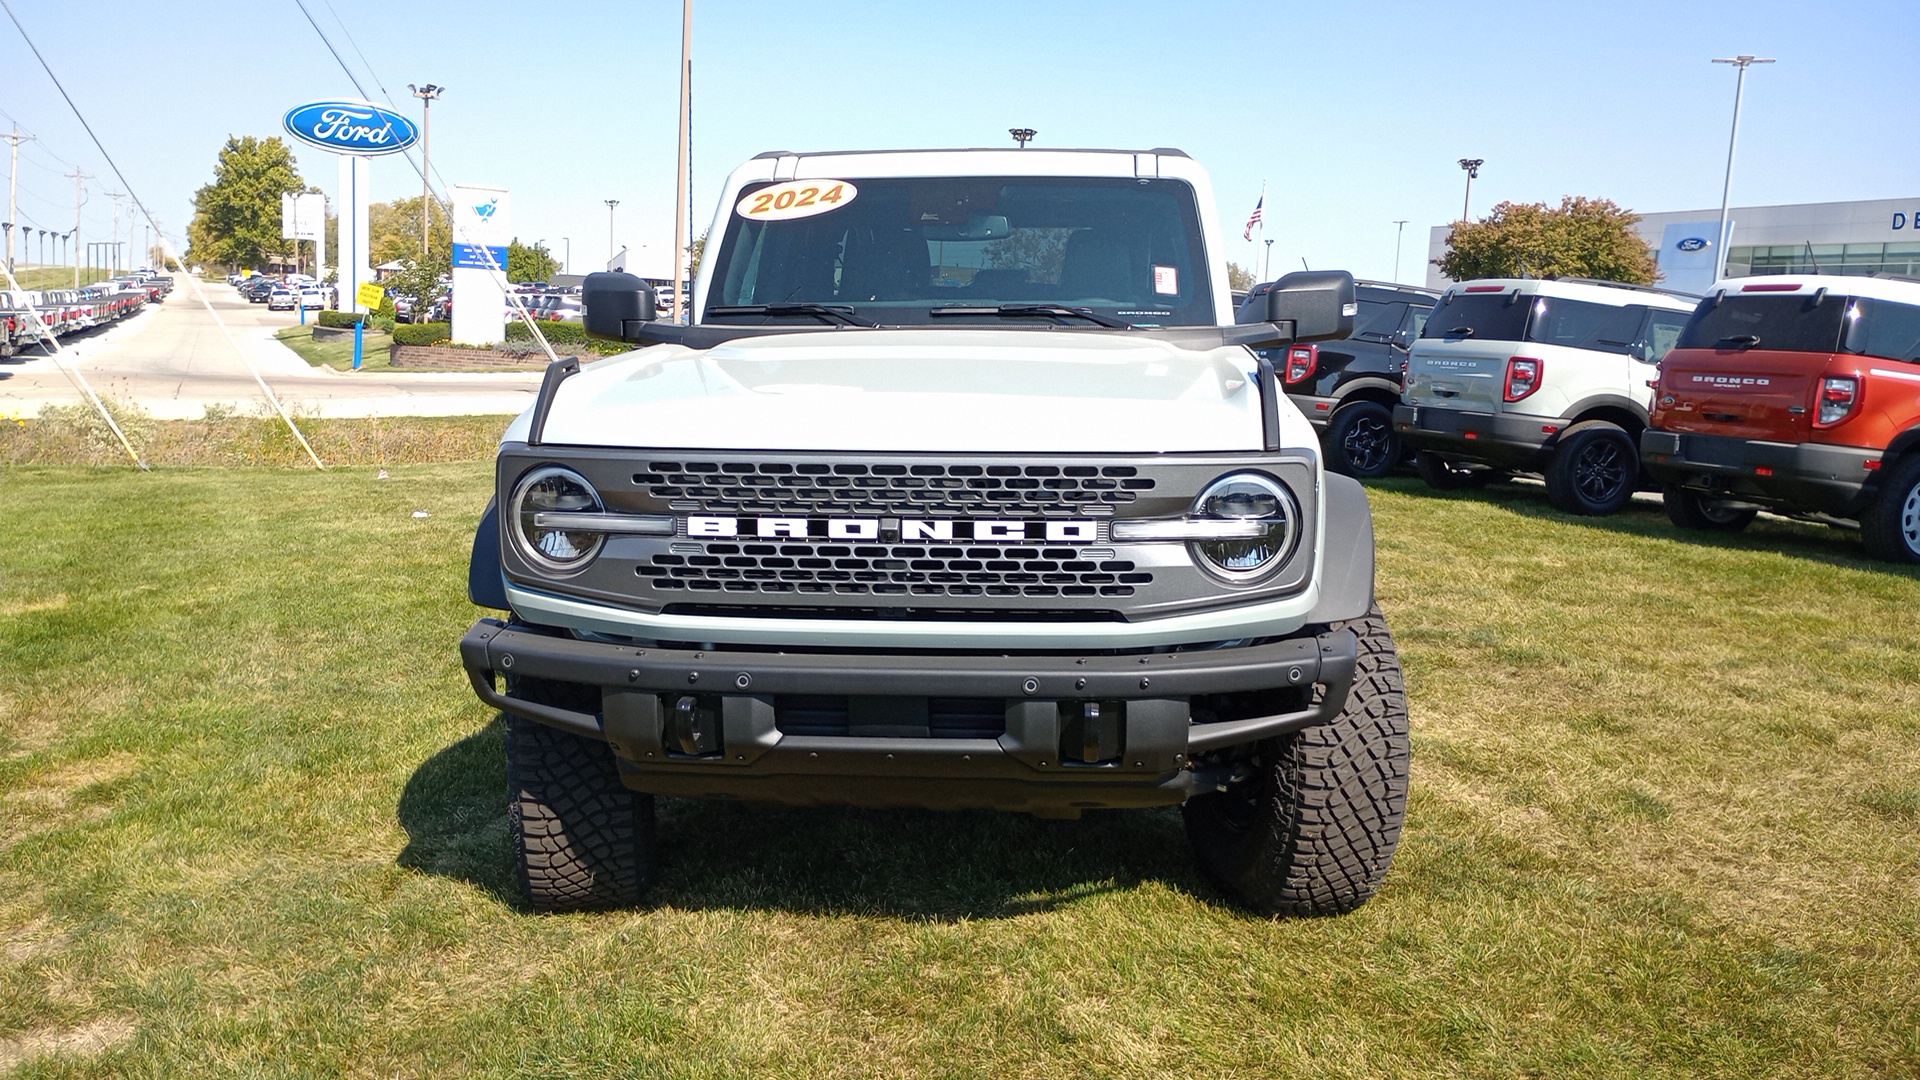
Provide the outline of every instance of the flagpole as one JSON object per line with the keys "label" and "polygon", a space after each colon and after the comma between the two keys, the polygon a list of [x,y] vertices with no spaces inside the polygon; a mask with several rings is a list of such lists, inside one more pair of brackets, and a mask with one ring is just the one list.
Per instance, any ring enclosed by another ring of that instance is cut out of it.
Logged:
{"label": "flagpole", "polygon": [[[1267,193],[1268,181],[1263,177],[1262,193],[1258,205],[1262,211],[1261,219],[1259,223],[1259,236],[1256,242],[1256,256],[1264,250],[1271,251],[1264,246],[1264,198]],[[1271,267],[1262,267],[1261,280],[1266,280],[1266,271]]]}

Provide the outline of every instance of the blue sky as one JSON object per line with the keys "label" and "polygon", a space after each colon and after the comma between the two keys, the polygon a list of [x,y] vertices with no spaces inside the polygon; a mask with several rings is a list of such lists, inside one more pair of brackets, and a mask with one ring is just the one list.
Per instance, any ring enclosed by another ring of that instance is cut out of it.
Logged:
{"label": "blue sky", "polygon": [[[1347,268],[1364,277],[1393,277],[1396,219],[1408,219],[1399,278],[1420,281],[1427,229],[1458,216],[1464,180],[1458,157],[1486,159],[1472,196],[1476,217],[1502,199],[1555,202],[1565,194],[1597,195],[1646,212],[1718,207],[1734,93],[1734,72],[1708,60],[1745,52],[1779,59],[1749,75],[1733,194],[1735,205],[1914,197],[1920,203],[1920,5],[1908,0],[1807,3],[1514,4],[1023,2],[770,4],[695,0],[694,220],[709,221],[720,180],[740,161],[762,150],[1006,145],[1009,126],[1036,127],[1040,146],[1182,147],[1212,171],[1230,259],[1250,265],[1259,255],[1238,237],[1265,179],[1274,270]],[[433,112],[433,163],[440,178],[509,187],[517,233],[570,251],[577,271],[607,258],[608,198],[616,199],[616,243],[636,248],[635,270],[664,273],[671,234],[679,17],[678,2],[446,3],[305,0],[377,101],[385,91],[417,118],[407,82],[448,86]],[[228,134],[277,135],[284,112],[302,102],[355,93],[294,0],[9,0],[136,190],[175,236]],[[0,117],[40,136],[21,150],[21,220],[63,230],[73,222],[73,162],[97,175],[82,216],[89,238],[104,239],[112,218],[112,176],[9,23],[0,21]],[[392,157],[374,163],[375,198],[417,195],[418,175]],[[331,154],[301,149],[302,175],[331,192],[337,180]]]}

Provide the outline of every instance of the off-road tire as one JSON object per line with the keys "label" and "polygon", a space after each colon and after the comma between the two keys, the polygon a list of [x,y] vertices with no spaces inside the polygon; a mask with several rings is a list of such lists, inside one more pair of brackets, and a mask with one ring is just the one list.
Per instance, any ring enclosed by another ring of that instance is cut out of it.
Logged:
{"label": "off-road tire", "polygon": [[636,905],[652,879],[654,800],[622,786],[610,747],[605,744],[509,714],[505,719],[510,828],[518,874],[532,908],[548,912],[596,910]]}
{"label": "off-road tire", "polygon": [[1697,531],[1731,533],[1745,529],[1757,516],[1757,510],[1721,507],[1699,493],[1670,483],[1662,491],[1663,502],[1670,521],[1679,528]]}
{"label": "off-road tire", "polygon": [[1596,420],[1575,424],[1562,432],[1545,475],[1548,500],[1556,508],[1570,514],[1601,516],[1616,513],[1630,501],[1639,481],[1638,447],[1636,437],[1614,423]]}
{"label": "off-road tire", "polygon": [[1402,458],[1401,442],[1394,428],[1391,412],[1378,402],[1363,400],[1342,406],[1333,416],[1326,436],[1327,466],[1330,470],[1352,477],[1364,479],[1382,476],[1394,468]]}
{"label": "off-road tire", "polygon": [[1385,877],[1400,838],[1407,800],[1410,751],[1407,706],[1396,647],[1377,606],[1363,619],[1333,624],[1332,629],[1351,629],[1358,637],[1359,654],[1355,680],[1342,712],[1330,723],[1259,743],[1251,760],[1254,774],[1228,791],[1195,797],[1183,809],[1188,836],[1202,870],[1235,900],[1261,913],[1288,916],[1332,915],[1351,911],[1370,899]]}
{"label": "off-road tire", "polygon": [[1879,493],[1860,518],[1862,540],[1869,554],[1881,560],[1910,563],[1920,562],[1920,454],[1908,453],[1891,470],[1886,472]]}
{"label": "off-road tire", "polygon": [[1492,469],[1469,467],[1455,464],[1429,451],[1419,451],[1415,457],[1416,472],[1429,487],[1438,490],[1464,490],[1484,487],[1495,480],[1501,478],[1502,474]]}

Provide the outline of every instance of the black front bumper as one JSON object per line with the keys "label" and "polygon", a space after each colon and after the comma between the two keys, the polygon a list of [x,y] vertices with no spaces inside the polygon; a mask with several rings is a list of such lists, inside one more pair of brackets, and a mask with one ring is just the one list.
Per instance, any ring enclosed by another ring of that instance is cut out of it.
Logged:
{"label": "black front bumper", "polygon": [[[1527,416],[1401,404],[1394,409],[1394,427],[1407,449],[1430,452],[1450,460],[1472,462],[1509,469],[1535,472],[1545,468],[1557,439],[1557,421]],[[1543,431],[1546,426],[1556,426],[1556,432]]]}
{"label": "black front bumper", "polygon": [[1874,475],[1866,466],[1881,459],[1880,450],[1809,443],[1782,443],[1723,436],[1647,430],[1641,435],[1642,468],[1660,482],[1730,499],[1788,511],[1857,518],[1869,497],[1868,486]]}
{"label": "black front bumper", "polygon": [[[1358,642],[1350,631],[1335,631],[1257,646],[1172,654],[1007,656],[697,651],[588,642],[486,618],[461,641],[462,662],[481,701],[501,710],[611,744],[627,786],[653,794],[752,799],[787,803],[1051,811],[1174,804],[1225,781],[1193,756],[1331,721],[1344,705],[1354,677]],[[986,704],[997,725],[993,736],[943,737],[925,728],[930,702],[960,699]],[[844,700],[848,715],[868,720],[843,734],[802,734],[787,718],[807,702]],[[571,709],[530,699],[515,689],[545,682],[567,685]]]}

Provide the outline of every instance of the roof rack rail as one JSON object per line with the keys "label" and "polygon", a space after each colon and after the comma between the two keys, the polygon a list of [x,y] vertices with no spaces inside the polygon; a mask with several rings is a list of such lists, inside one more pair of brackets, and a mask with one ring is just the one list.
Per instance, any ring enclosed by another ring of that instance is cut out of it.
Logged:
{"label": "roof rack rail", "polygon": [[1355,285],[1411,291],[1438,295],[1441,290],[1420,285],[1355,278]]}
{"label": "roof rack rail", "polygon": [[1886,280],[1920,284],[1920,277],[1904,275],[1883,271],[1873,271],[1864,276],[1878,280]]}
{"label": "roof rack rail", "polygon": [[1586,277],[1553,275],[1542,280],[1575,283],[1659,293],[1694,300],[1702,299],[1702,295],[1653,285],[1644,285]]}

